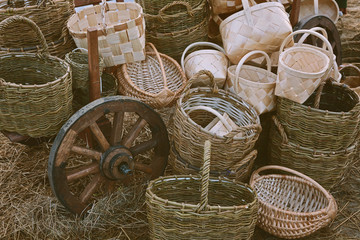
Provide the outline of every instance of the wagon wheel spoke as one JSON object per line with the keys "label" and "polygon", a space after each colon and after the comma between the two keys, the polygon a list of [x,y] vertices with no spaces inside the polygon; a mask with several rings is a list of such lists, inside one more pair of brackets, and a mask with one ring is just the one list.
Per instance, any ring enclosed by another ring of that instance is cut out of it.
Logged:
{"label": "wagon wheel spoke", "polygon": [[139,118],[131,129],[125,137],[123,138],[122,143],[125,147],[129,148],[133,142],[139,135],[142,130],[146,125],[147,123],[145,119]]}
{"label": "wagon wheel spoke", "polygon": [[152,170],[151,166],[145,164],[139,163],[135,163],[134,165],[134,169],[145,173],[149,175],[152,175],[153,173],[153,168]]}
{"label": "wagon wheel spoke", "polygon": [[82,193],[81,193],[79,198],[81,203],[87,203],[100,186],[105,180],[105,178],[99,174],[96,174],[91,181],[85,188]]}
{"label": "wagon wheel spoke", "polygon": [[89,158],[99,161],[101,157],[102,153],[98,151],[83,147],[77,146],[72,146],[71,151],[73,152]]}
{"label": "wagon wheel spoke", "polygon": [[99,173],[99,164],[95,162],[87,165],[83,165],[79,167],[72,169],[68,170],[66,174],[67,181],[70,183],[71,182],[73,182],[87,176],[94,174]]}
{"label": "wagon wheel spoke", "polygon": [[90,127],[91,131],[95,137],[95,138],[100,145],[102,149],[103,150],[105,151],[106,150],[111,146],[104,135],[96,122],[95,122],[90,125]]}
{"label": "wagon wheel spoke", "polygon": [[123,123],[124,117],[124,113],[122,112],[116,112],[114,116],[113,125],[110,139],[110,143],[111,145],[115,145],[115,144],[119,143],[122,137]]}
{"label": "wagon wheel spoke", "polygon": [[133,156],[137,156],[139,154],[144,153],[154,148],[158,143],[158,139],[153,137],[153,138],[149,140],[136,145],[130,148],[131,153],[132,151]]}

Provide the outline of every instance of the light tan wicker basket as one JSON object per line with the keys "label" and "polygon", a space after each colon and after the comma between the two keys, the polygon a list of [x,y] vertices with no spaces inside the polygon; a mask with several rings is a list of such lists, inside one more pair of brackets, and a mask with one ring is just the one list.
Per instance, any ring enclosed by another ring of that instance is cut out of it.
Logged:
{"label": "light tan wicker basket", "polygon": [[150,182],[146,191],[147,216],[149,221],[150,239],[165,240],[170,240],[207,239],[211,240],[224,239],[235,239],[250,240],[253,235],[256,223],[257,217],[258,206],[256,194],[247,184],[237,183],[226,178],[218,177],[219,178],[210,177],[210,158],[211,152],[210,145],[210,141],[206,141],[203,148],[202,154],[203,162],[201,170],[201,176],[184,175],[161,177]]}
{"label": "light tan wicker basket", "polygon": [[[209,42],[195,42],[186,47],[182,55],[181,60],[181,65],[186,74],[189,79],[195,74],[201,70],[208,70],[214,75],[214,79],[219,88],[223,88],[226,79],[227,71],[228,64],[229,62],[226,56],[223,48],[216,44]],[[202,86],[210,86],[210,81],[207,77],[204,79],[197,79],[200,81],[193,83],[193,87]],[[203,49],[195,51],[186,56],[189,50],[196,47],[205,47],[215,48],[213,49]]]}
{"label": "light tan wicker basket", "polygon": [[360,69],[354,65],[352,64],[345,64],[340,66],[340,72],[344,72],[345,69],[354,69],[357,75],[344,75],[344,79],[340,81],[347,85],[360,96]]}
{"label": "light tan wicker basket", "polygon": [[[312,94],[322,81],[327,79],[333,65],[334,58],[328,56],[333,56],[332,48],[328,40],[322,35],[314,31],[306,30],[299,30],[289,35],[283,42],[280,49],[277,78],[275,90],[275,95],[287,98],[298,103],[303,103]],[[322,40],[326,45],[329,53],[328,55],[318,48],[304,44],[299,43],[294,46],[283,50],[288,41],[293,38],[294,35],[299,34],[303,34],[308,33]]]}
{"label": "light tan wicker basket", "polygon": [[215,14],[232,13],[238,11],[242,9],[242,1],[240,0],[210,0],[210,3],[212,8],[212,12]]}
{"label": "light tan wicker basket", "polygon": [[338,5],[335,0],[301,0],[300,5],[299,17],[299,21],[308,17],[316,15],[323,15],[329,17],[335,24],[338,20],[339,16],[339,9]]}
{"label": "light tan wicker basket", "polygon": [[[276,98],[274,93],[275,87],[276,78],[276,74],[271,72],[271,61],[269,57],[265,52],[261,51],[252,51],[247,54],[242,58],[237,66],[232,66],[228,68],[228,78],[225,85],[225,90],[229,90],[235,93],[249,103],[257,110],[258,114],[269,112],[274,110],[276,105]],[[267,70],[261,68],[243,64],[252,56],[260,54],[265,56],[267,64]]]}
{"label": "light tan wicker basket", "polygon": [[[257,225],[261,228],[275,236],[287,239],[294,239],[307,236],[327,225],[336,217],[337,211],[337,205],[333,196],[314,180],[303,174],[294,170],[284,167],[274,165],[271,165],[260,168],[253,172],[250,181],[250,186],[254,188],[258,196],[259,202],[259,216]],[[275,173],[260,176],[260,173],[268,170],[286,172],[287,175]]]}
{"label": "light tan wicker basket", "polygon": [[[283,41],[292,31],[292,27],[283,5],[277,2],[268,2],[249,6],[249,0],[242,0],[244,10],[238,12],[225,19],[220,25],[220,31],[225,51],[228,57],[233,64],[237,64],[245,54],[253,50],[262,50],[269,54],[273,52],[278,51]],[[290,41],[288,46],[292,46],[292,41]]]}
{"label": "light tan wicker basket", "polygon": [[118,91],[123,95],[135,97],[155,108],[171,107],[176,101],[184,89],[187,81],[185,74],[178,63],[172,58],[164,54],[158,52],[153,44],[147,42],[147,46],[153,50],[146,50],[146,57],[145,61],[125,64],[117,69],[117,76],[119,83],[119,87]]}
{"label": "light tan wicker basket", "polygon": [[141,61],[145,59],[145,23],[143,15],[143,10],[139,4],[132,2],[107,2],[104,0],[101,5],[88,6],[82,9],[70,17],[67,23],[67,26],[77,46],[83,48],[87,48],[87,29],[91,27],[96,27],[98,31],[98,43],[100,56],[104,59],[106,67],[109,67],[125,63],[129,63],[137,61]]}

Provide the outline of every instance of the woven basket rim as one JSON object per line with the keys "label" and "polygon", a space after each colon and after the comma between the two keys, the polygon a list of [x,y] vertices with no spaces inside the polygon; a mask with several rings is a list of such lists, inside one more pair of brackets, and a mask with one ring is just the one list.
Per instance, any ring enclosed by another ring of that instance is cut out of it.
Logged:
{"label": "woven basket rim", "polygon": [[186,63],[190,58],[195,57],[199,55],[206,54],[212,54],[221,55],[219,56],[227,58],[226,55],[218,50],[212,49],[200,49],[202,50],[198,50],[193,52],[186,56],[185,61],[184,59],[185,66],[186,64]]}
{"label": "woven basket rim", "polygon": [[[337,3],[335,2],[337,1],[331,0],[332,1],[327,0],[326,2],[328,6],[330,2],[331,4],[332,2],[332,4],[334,8],[334,10],[333,8],[335,15],[336,13],[336,18],[334,19],[330,19],[336,24],[339,18],[339,7]],[[301,4],[304,4],[304,2],[310,1],[314,2],[314,0],[301,0]],[[319,8],[320,8],[320,4],[318,3]]]}
{"label": "woven basket rim", "polygon": [[[205,133],[211,137],[215,137],[219,139],[229,139],[225,136],[220,136],[215,133],[211,133],[210,131],[206,130],[200,125],[193,121],[189,115],[187,114],[182,106],[183,105],[182,100],[186,94],[190,94],[195,93],[197,94],[202,92],[209,93],[213,93],[213,89],[209,87],[198,87],[194,88],[190,88],[189,93],[183,92],[180,96],[178,100],[177,105],[180,109],[181,114],[187,118],[190,122],[192,124],[199,127],[199,130]],[[246,105],[251,112],[253,110],[256,115],[255,124],[259,124],[260,123],[259,116],[256,111],[254,107],[253,107],[247,102],[238,96],[238,95],[228,91],[226,91],[222,89],[218,89],[218,93],[219,92],[232,97],[240,101]],[[252,134],[241,137],[234,136],[232,140],[242,140],[253,137],[257,134],[254,130]]]}
{"label": "woven basket rim", "polygon": [[[137,18],[127,20],[126,22],[114,24],[105,28],[102,27],[97,29],[97,32],[100,33],[105,36],[107,35],[107,29],[117,28],[121,29],[121,27],[126,27],[127,29],[127,23],[131,21],[135,22],[139,19],[143,19],[144,18],[143,11],[142,7],[137,3],[135,2],[111,2],[111,4],[120,5],[128,4],[137,6],[138,14]],[[83,35],[87,33],[87,29],[82,31],[75,31],[70,24],[70,21],[78,15],[84,12],[88,9],[96,7],[93,4],[92,6],[88,6],[75,13],[71,16],[69,18],[66,24],[67,27],[71,35],[77,35],[77,38],[81,38],[80,36],[84,36],[82,38],[86,38],[86,34],[85,36]],[[114,12],[112,11],[105,11],[108,12]]]}
{"label": "woven basket rim", "polygon": [[[130,82],[131,82],[132,87],[142,94],[148,97],[156,98],[158,96],[163,92],[161,91],[155,94],[147,92],[140,88],[133,82],[131,77],[128,75],[127,70],[127,66],[133,64],[137,64],[135,63],[126,63],[128,64],[123,64],[120,69],[125,78]],[[186,82],[186,78],[185,74],[182,70],[179,64],[174,59],[167,55],[159,52],[158,54],[159,54],[161,58],[164,58],[172,62],[176,67],[179,71],[179,72],[182,76],[183,82]],[[174,93],[173,91],[174,95],[178,94],[185,88],[185,84],[181,84],[183,85],[175,92]],[[146,58],[148,55],[152,55],[156,56],[156,53],[154,52],[146,52]],[[167,87],[165,88],[165,87],[162,89],[168,89]],[[147,60],[146,59],[142,61],[142,62]],[[166,85],[168,84],[164,84],[164,86]]]}
{"label": "woven basket rim", "polygon": [[[260,3],[250,7],[252,13],[253,12],[254,12],[262,10],[266,8],[279,7],[283,9],[284,9],[284,7],[281,3],[277,2],[263,2],[265,3]],[[222,29],[227,24],[231,22],[237,18],[245,16],[245,14],[244,10],[239,11],[231,15],[224,20],[223,20],[219,26],[219,29]]]}
{"label": "woven basket rim", "polygon": [[[55,56],[49,55],[45,57],[56,61],[64,68],[65,72],[66,73],[53,81],[45,83],[46,84],[25,85],[8,82],[1,83],[0,85],[4,86],[20,88],[27,89],[35,88],[48,87],[56,84],[64,79],[69,75],[71,71],[70,66],[66,61],[59,58]],[[37,54],[31,53],[24,53],[20,52],[22,53],[11,53],[0,55],[0,63],[3,58],[11,57],[15,56],[17,57],[26,56],[34,58],[38,57],[37,56]]]}
{"label": "woven basket rim", "polygon": [[[317,50],[313,48],[301,46],[295,46],[286,49],[281,53],[280,53],[279,57],[278,66],[286,69],[287,73],[294,76],[298,76],[299,74],[303,75],[300,77],[305,78],[317,78],[322,77],[328,68],[330,60],[328,56],[324,53],[321,51]],[[322,55],[322,56],[326,61],[325,66],[319,71],[315,73],[305,72],[288,67],[283,61],[284,56],[290,52],[300,51],[298,50],[300,49],[303,53],[304,51],[315,55]]]}
{"label": "woven basket rim", "polygon": [[[242,83],[252,87],[259,87],[260,84],[261,86],[261,88],[273,88],[276,84],[276,79],[277,75],[262,68],[257,67],[249,65],[244,65],[243,64],[242,69],[245,69],[250,70],[256,72],[260,72],[266,75],[270,78],[273,79],[273,82],[268,82],[266,83],[253,81],[239,76],[239,80],[240,78]],[[235,73],[236,65],[233,65],[228,68],[228,75],[230,75],[235,78]]]}
{"label": "woven basket rim", "polygon": [[[173,181],[177,181],[188,180],[197,181],[201,182],[201,176],[191,175],[175,175],[171,176],[162,176],[154,180],[150,181],[150,182],[147,188],[147,192],[151,197],[153,199],[167,206],[176,206],[178,210],[187,209],[191,209],[195,210],[199,205],[185,203],[181,203],[174,201],[170,201],[167,199],[162,198],[156,195],[152,190],[155,183],[170,183]],[[224,177],[210,177],[208,182],[215,182],[229,184],[233,186],[241,187],[243,189],[248,191],[253,197],[253,201],[246,204],[247,205],[227,206],[218,206],[220,205],[214,206],[208,205],[208,210],[204,210],[199,212],[198,214],[208,214],[208,212],[212,212],[215,210],[219,212],[228,211],[237,211],[240,209],[245,209],[249,208],[255,204],[258,200],[257,195],[255,190],[251,188],[249,184],[234,181]]]}
{"label": "woven basket rim", "polygon": [[[45,7],[42,5],[39,6],[35,4],[35,5],[20,7],[22,8],[14,8],[10,7],[4,8],[0,8],[0,14],[7,13],[11,13],[22,12],[27,11],[31,9],[40,9]],[[46,3],[45,8],[48,7],[57,7],[56,5],[60,3],[61,4],[70,4],[70,2],[66,0],[51,0],[56,4],[53,4],[48,1]]]}

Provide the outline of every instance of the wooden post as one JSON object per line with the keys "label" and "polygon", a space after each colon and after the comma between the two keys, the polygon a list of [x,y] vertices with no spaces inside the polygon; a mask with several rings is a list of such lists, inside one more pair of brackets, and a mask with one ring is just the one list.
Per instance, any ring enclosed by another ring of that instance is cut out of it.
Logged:
{"label": "wooden post", "polygon": [[90,101],[93,101],[99,98],[100,98],[101,94],[100,89],[100,80],[99,63],[98,42],[97,29],[93,27],[89,28],[88,27],[87,33],[88,53],[89,75],[89,87]]}
{"label": "wooden post", "polygon": [[290,22],[293,28],[296,24],[297,24],[299,19],[300,5],[300,0],[294,0],[292,6],[290,17]]}

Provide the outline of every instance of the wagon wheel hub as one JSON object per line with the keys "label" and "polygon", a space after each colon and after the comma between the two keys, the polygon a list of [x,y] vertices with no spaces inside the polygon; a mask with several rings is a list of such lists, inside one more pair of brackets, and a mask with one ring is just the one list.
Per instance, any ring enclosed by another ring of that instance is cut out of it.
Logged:
{"label": "wagon wheel hub", "polygon": [[134,169],[134,164],[133,157],[130,151],[126,147],[122,146],[115,146],[110,148],[105,152],[103,154],[100,161],[100,169],[102,174],[106,177],[111,180],[122,180],[131,174]]}

